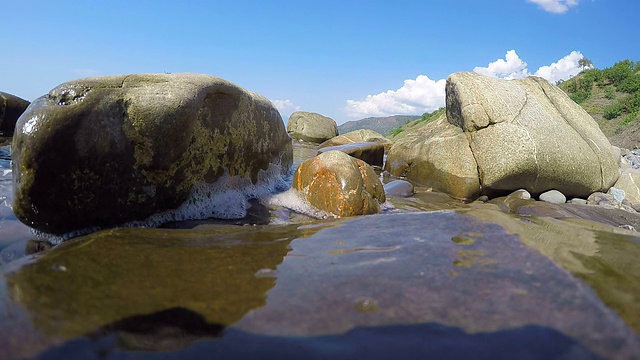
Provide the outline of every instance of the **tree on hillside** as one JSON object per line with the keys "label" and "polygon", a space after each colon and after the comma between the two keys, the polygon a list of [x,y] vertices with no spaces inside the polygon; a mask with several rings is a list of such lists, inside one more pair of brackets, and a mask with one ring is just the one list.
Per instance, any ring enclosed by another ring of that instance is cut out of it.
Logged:
{"label": "tree on hillside", "polygon": [[591,61],[587,58],[583,56],[578,62],[578,64],[582,69],[582,71],[586,71],[585,70],[593,67],[593,65]]}

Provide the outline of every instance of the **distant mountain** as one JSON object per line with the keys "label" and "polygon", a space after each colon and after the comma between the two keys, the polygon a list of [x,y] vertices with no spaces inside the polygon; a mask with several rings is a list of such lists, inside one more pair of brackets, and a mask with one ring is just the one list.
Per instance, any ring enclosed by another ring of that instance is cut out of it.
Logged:
{"label": "distant mountain", "polygon": [[371,117],[359,120],[346,122],[338,127],[339,134],[345,134],[345,133],[361,129],[369,129],[377,132],[383,135],[387,135],[390,130],[397,128],[413,120],[420,119],[421,115],[393,115],[395,116],[381,117]]}

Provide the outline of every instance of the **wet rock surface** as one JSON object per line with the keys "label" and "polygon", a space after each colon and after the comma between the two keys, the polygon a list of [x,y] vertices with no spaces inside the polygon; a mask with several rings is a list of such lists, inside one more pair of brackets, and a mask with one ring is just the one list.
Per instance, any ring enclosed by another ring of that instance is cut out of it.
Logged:
{"label": "wet rock surface", "polygon": [[[62,84],[34,102],[21,117],[13,141],[13,175],[16,191],[13,208],[17,218],[34,228],[44,232],[58,234],[86,228],[112,226],[135,220],[143,220],[153,214],[176,208],[186,200],[197,183],[214,183],[224,175],[241,177],[253,184],[287,173],[292,160],[291,143],[278,112],[267,99],[217,77],[201,74],[142,74],[81,79]],[[275,163],[281,171],[269,169]]]}
{"label": "wet rock surface", "polygon": [[336,150],[323,153],[302,163],[293,175],[292,188],[300,192],[311,205],[320,210],[340,217],[371,214],[377,213],[380,208],[379,204],[386,201],[383,186],[372,168],[363,161],[350,156],[343,152]]}

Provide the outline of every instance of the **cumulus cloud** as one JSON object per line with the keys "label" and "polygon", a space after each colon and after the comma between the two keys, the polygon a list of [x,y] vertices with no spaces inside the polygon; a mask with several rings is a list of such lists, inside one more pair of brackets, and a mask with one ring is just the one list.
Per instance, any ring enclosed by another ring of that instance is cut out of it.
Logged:
{"label": "cumulus cloud", "polygon": [[526,0],[529,2],[537,4],[541,8],[545,11],[552,13],[558,14],[562,14],[568,11],[570,8],[578,5],[579,0]]}
{"label": "cumulus cloud", "polygon": [[274,105],[280,113],[283,119],[286,121],[293,112],[300,111],[300,107],[295,105],[294,104],[291,100],[287,99],[283,100],[271,100]]}
{"label": "cumulus cloud", "polygon": [[[376,116],[386,116],[402,114],[420,115],[425,112],[431,112],[445,105],[445,89],[446,79],[433,80],[425,75],[420,75],[414,80],[405,80],[403,86],[396,90],[390,90],[374,95],[369,95],[363,100],[347,100],[347,106],[343,109],[347,116],[354,119]],[[520,58],[515,50],[508,50],[504,59],[498,59],[484,67],[475,67],[474,72],[501,79],[517,79],[532,75],[539,76],[555,84],[558,80],[567,80],[580,72],[581,68],[578,63],[583,56],[579,51],[573,51],[568,55],[549,65],[542,66],[533,74],[528,70],[527,63]]]}
{"label": "cumulus cloud", "polygon": [[390,90],[374,95],[368,95],[365,99],[360,101],[352,100],[347,100],[347,107],[344,109],[347,116],[351,118],[360,118],[372,116],[383,116],[403,114],[410,114],[415,115],[433,111],[444,106],[445,85],[446,81],[445,79],[435,81],[424,75],[420,75],[414,80],[405,80],[403,86],[396,90]]}
{"label": "cumulus cloud", "polygon": [[516,79],[525,77],[530,75],[527,69],[527,63],[520,58],[514,50],[510,50],[506,52],[505,59],[499,59],[493,62],[489,63],[487,67],[475,67],[473,71],[483,75],[505,79]]}
{"label": "cumulus cloud", "polygon": [[544,78],[552,83],[555,83],[560,80],[566,80],[578,74],[582,70],[578,62],[584,57],[579,51],[572,51],[570,54],[555,62],[550,65],[541,67],[533,74]]}
{"label": "cumulus cloud", "polygon": [[489,76],[508,80],[522,78],[531,75],[539,76],[555,84],[559,80],[566,80],[578,74],[581,70],[578,61],[584,57],[579,51],[573,51],[568,55],[550,65],[541,66],[534,74],[530,73],[527,67],[527,63],[522,60],[513,49],[506,52],[505,59],[499,59],[493,62],[489,63],[487,67],[475,67],[474,72]]}

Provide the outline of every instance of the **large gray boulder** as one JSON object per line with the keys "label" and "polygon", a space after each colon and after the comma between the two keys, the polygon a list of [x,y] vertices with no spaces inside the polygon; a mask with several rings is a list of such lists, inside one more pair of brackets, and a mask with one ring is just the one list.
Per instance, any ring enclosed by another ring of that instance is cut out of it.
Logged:
{"label": "large gray boulder", "polygon": [[445,118],[440,118],[395,144],[390,151],[387,160],[387,170],[396,175],[404,175],[417,182],[423,183],[461,198],[473,198],[480,194],[494,195],[507,193],[522,188],[536,196],[545,191],[555,189],[570,197],[585,197],[596,191],[605,191],[614,184],[619,175],[618,160],[609,142],[590,115],[574,102],[561,90],[541,78],[535,77],[509,81],[496,79],[473,73],[456,73],[447,78],[446,93],[447,110]]}
{"label": "large gray boulder", "polygon": [[299,111],[293,113],[289,118],[287,126],[287,131],[293,139],[314,143],[321,143],[338,135],[337,123],[331,118],[316,113]]}
{"label": "large gray boulder", "polygon": [[[143,219],[155,213],[176,208],[185,201],[196,184],[214,183],[224,175],[250,180],[250,184],[288,172],[292,161],[291,142],[278,111],[267,99],[220,78],[201,74],[147,74],[100,77],[76,80],[61,85],[34,101],[18,121],[13,141],[14,211],[19,219],[34,228],[45,232],[59,234],[78,229],[116,225],[124,222]],[[202,213],[195,216],[207,217],[211,214]]]}
{"label": "large gray boulder", "polygon": [[4,92],[0,92],[0,137],[11,137],[13,134],[16,121],[29,105],[29,101],[23,99],[16,96]]}

